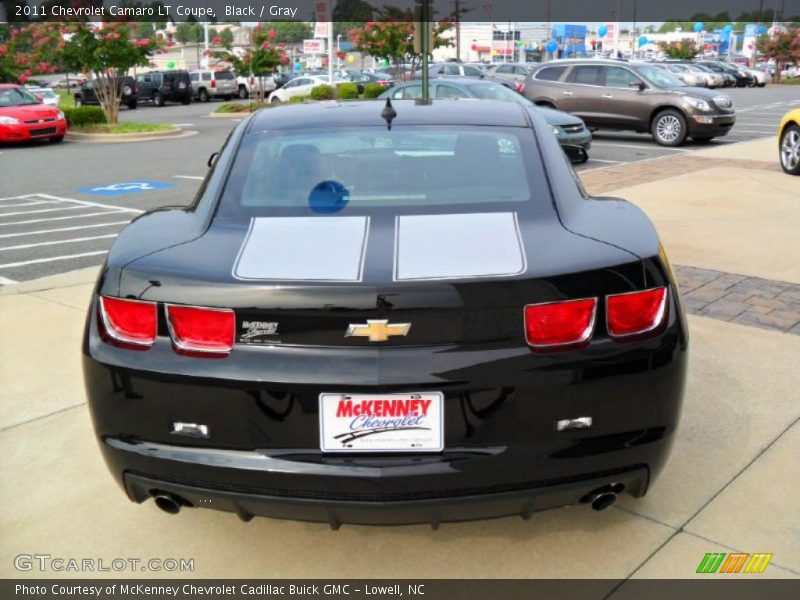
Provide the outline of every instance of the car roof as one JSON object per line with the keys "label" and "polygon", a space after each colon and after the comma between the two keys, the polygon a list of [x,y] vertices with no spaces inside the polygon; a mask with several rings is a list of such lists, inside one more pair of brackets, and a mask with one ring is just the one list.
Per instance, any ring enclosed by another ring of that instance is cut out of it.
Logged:
{"label": "car roof", "polygon": [[[470,78],[450,76],[437,76],[429,78],[429,83],[438,82],[443,82],[457,86],[463,87],[477,85],[504,85],[495,78]],[[414,80],[397,84],[392,88],[388,88],[389,90],[416,85],[421,85],[421,79]]]}
{"label": "car roof", "polygon": [[[324,127],[352,127],[386,125],[381,115],[385,103],[382,99],[374,101],[350,102],[331,101],[288,105],[258,111],[253,115],[247,132],[285,130]],[[514,103],[489,100],[443,100],[437,99],[426,105],[419,105],[413,100],[397,100],[391,103],[397,114],[392,124],[400,125],[475,125],[517,127],[530,127],[522,107]]]}

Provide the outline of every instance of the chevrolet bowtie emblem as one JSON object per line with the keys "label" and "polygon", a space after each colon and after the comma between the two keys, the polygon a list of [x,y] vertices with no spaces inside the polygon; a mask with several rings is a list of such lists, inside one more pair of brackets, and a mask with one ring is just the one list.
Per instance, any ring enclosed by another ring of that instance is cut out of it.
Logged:
{"label": "chevrolet bowtie emblem", "polygon": [[372,342],[382,342],[387,341],[390,336],[406,336],[411,327],[411,323],[403,323],[391,324],[386,320],[367,320],[367,324],[350,324],[344,337],[366,337]]}

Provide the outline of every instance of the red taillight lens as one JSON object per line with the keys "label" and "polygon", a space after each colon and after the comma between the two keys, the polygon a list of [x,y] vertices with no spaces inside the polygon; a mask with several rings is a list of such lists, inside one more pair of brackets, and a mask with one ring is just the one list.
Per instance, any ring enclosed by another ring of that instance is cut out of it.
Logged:
{"label": "red taillight lens", "polygon": [[666,312],[667,289],[663,287],[642,291],[613,295],[609,295],[606,300],[607,309],[607,325],[609,333],[612,338],[638,338],[643,335],[657,333],[664,320]]}
{"label": "red taillight lens", "polygon": [[254,85],[255,81],[254,77],[251,77],[249,81],[249,82],[251,86]]}
{"label": "red taillight lens", "polygon": [[167,305],[166,309],[167,319],[175,350],[179,353],[203,357],[220,357],[228,355],[234,346],[235,316],[233,310],[227,309],[217,309]]}
{"label": "red taillight lens", "polygon": [[529,345],[536,351],[554,351],[564,349],[570,349],[588,344],[593,332],[597,302],[596,298],[584,299],[529,305],[524,308],[526,339]]}
{"label": "red taillight lens", "polygon": [[519,93],[523,93],[525,88],[525,84],[523,83],[518,83],[516,86],[516,91]]}
{"label": "red taillight lens", "polygon": [[216,88],[216,80],[213,80],[212,78],[210,86],[212,88]]}
{"label": "red taillight lens", "polygon": [[103,337],[108,342],[125,348],[140,350],[146,350],[154,344],[157,333],[157,308],[156,303],[117,298],[99,297],[99,308]]}

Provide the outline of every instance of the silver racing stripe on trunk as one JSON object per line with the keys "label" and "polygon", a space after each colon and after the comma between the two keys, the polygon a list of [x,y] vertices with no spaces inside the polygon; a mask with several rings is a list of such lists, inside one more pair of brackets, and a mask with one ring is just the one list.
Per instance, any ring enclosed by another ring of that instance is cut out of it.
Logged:
{"label": "silver racing stripe on trunk", "polygon": [[396,220],[394,280],[398,281],[510,276],[521,274],[527,270],[527,261],[516,212],[501,213],[480,213],[400,216]]}
{"label": "silver racing stripe on trunk", "polygon": [[351,217],[285,217],[253,218],[233,268],[233,276],[239,279],[248,280],[311,281],[357,282],[362,280],[370,217],[355,216]]}

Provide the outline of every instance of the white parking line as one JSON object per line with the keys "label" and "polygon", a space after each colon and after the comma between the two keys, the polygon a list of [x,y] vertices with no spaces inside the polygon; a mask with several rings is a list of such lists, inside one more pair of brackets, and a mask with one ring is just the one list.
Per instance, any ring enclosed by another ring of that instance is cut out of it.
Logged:
{"label": "white parking line", "polygon": [[86,218],[96,216],[108,216],[114,213],[104,212],[96,212],[85,214],[64,216],[60,217],[53,217],[14,222],[10,223],[0,223],[0,227],[7,226],[12,226],[37,223],[43,222],[65,220],[79,218]]}
{"label": "white parking line", "polygon": [[620,143],[595,140],[592,142],[592,146],[598,145],[599,146],[609,146],[638,149],[652,151],[658,151],[663,150],[681,152],[689,152],[689,150],[679,148],[659,146],[655,145],[653,146],[629,144],[624,144]]}
{"label": "white parking line", "polygon": [[25,249],[43,246],[48,246],[69,243],[76,243],[100,239],[115,238],[119,234],[115,233],[113,234],[76,238],[72,238],[64,240],[61,240],[42,242],[5,247],[0,247],[0,252],[4,251]]}
{"label": "white parking line", "polygon": [[0,234],[0,239],[15,237],[64,232],[92,228],[105,227],[117,225],[126,225],[131,221],[117,221],[115,222],[103,223],[77,226],[44,230],[20,232],[7,234]]}
{"label": "white parking line", "polygon": [[145,212],[144,210],[129,208],[95,202],[61,197],[48,194],[39,193],[34,195],[66,202],[82,204],[88,206],[93,206],[93,207],[110,209],[123,212],[129,212],[137,214],[141,214]]}
{"label": "white parking line", "polygon": [[624,161],[609,160],[603,159],[589,158],[588,162],[608,163],[609,164],[620,164],[624,162]]}
{"label": "white parking line", "polygon": [[201,176],[180,175],[176,175],[173,177],[177,178],[195,180],[202,180],[205,178]]}
{"label": "white parking line", "polygon": [[192,123],[175,123],[177,124],[172,124],[173,127],[189,127],[196,126]]}
{"label": "white parking line", "polygon": [[106,254],[108,250],[103,250],[101,251],[97,251],[67,255],[58,256],[47,258],[34,259],[26,261],[22,261],[13,263],[0,264],[0,268],[13,268],[33,264],[37,264],[85,257]]}
{"label": "white parking line", "polygon": [[[21,211],[9,213],[0,213],[0,218],[11,216],[45,213],[46,212],[62,211],[73,210],[86,210],[91,207],[79,206],[69,206],[67,207],[41,209],[30,211]],[[1,208],[8,208],[6,207],[0,207]]]}
{"label": "white parking line", "polygon": [[5,205],[0,205],[0,209],[5,209],[10,208],[32,206],[44,204],[54,204],[58,201],[50,200],[43,200],[45,201],[26,202],[28,203]]}
{"label": "white parking line", "polygon": [[761,131],[747,130],[741,129],[737,131],[739,133],[758,134],[763,137],[771,137],[770,133],[765,131]]}
{"label": "white parking line", "polygon": [[16,281],[5,277],[0,276],[0,285],[7,285],[15,283],[17,283]]}

